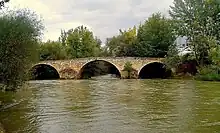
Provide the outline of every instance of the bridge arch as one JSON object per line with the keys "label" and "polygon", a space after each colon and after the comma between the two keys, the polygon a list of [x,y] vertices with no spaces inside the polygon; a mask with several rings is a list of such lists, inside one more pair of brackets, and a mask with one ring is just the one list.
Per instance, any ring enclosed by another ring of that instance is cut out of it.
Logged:
{"label": "bridge arch", "polygon": [[108,74],[112,74],[116,77],[121,77],[120,69],[113,63],[105,60],[99,59],[97,60],[93,60],[86,63],[82,66],[79,72],[78,77],[80,79],[85,79],[90,78],[94,76],[98,76]]}
{"label": "bridge arch", "polygon": [[46,80],[59,79],[60,77],[60,76],[58,72],[55,67],[51,66],[53,65],[45,64],[38,64],[34,66],[29,70],[30,78],[30,80]]}
{"label": "bridge arch", "polygon": [[171,76],[171,70],[167,70],[166,65],[164,63],[160,62],[152,62],[147,64],[146,64],[143,66],[142,67],[138,73],[138,77],[141,79],[150,79],[159,78],[163,79],[168,77]]}

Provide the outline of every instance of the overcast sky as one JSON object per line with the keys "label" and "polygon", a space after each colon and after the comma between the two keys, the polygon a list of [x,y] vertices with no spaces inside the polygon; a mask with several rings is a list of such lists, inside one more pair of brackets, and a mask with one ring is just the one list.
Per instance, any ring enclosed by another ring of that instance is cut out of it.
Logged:
{"label": "overcast sky", "polygon": [[118,34],[118,29],[126,29],[135,25],[137,25],[142,21],[149,17],[152,13],[157,12],[161,12],[168,15],[168,10],[170,5],[172,5],[173,0],[11,0],[6,6],[19,8],[26,7],[34,11],[42,17],[44,21],[43,21],[46,28],[44,32],[44,40],[57,40],[60,34],[60,29],[67,29],[74,28],[80,25],[84,25],[93,31],[94,35],[99,37],[103,41],[105,41],[105,38],[113,36]]}

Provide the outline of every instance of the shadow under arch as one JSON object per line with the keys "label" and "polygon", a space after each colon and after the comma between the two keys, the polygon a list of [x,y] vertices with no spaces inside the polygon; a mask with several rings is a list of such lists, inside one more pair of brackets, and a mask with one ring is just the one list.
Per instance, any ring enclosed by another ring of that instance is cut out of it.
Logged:
{"label": "shadow under arch", "polygon": [[53,66],[45,64],[40,64],[33,66],[29,72],[30,76],[30,80],[48,80],[59,79],[60,77],[59,73],[58,72]]}
{"label": "shadow under arch", "polygon": [[146,64],[141,68],[139,74],[138,72],[138,77],[141,79],[153,79],[158,78],[163,79],[167,78],[171,76],[171,70],[168,70],[166,67],[166,65],[160,62],[151,62],[153,63]]}
{"label": "shadow under arch", "polygon": [[78,79],[88,79],[92,77],[105,75],[110,74],[115,77],[117,78],[121,78],[121,74],[119,70],[113,63],[103,60],[95,60],[88,62],[85,64],[83,66],[80,70],[79,72]]}

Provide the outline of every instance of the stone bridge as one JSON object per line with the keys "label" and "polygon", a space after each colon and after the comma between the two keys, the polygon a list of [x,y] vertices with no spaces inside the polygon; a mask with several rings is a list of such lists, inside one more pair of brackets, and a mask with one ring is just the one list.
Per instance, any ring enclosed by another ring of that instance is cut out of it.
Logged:
{"label": "stone bridge", "polygon": [[[62,79],[78,79],[82,78],[82,73],[86,73],[84,69],[88,69],[87,71],[92,70],[97,62],[102,62],[109,65],[110,68],[111,66],[111,71],[109,68],[109,74],[118,74],[121,78],[123,78],[127,75],[125,71],[124,72],[124,67],[127,62],[130,62],[132,65],[132,70],[135,72],[136,78],[141,77],[141,72],[143,76],[148,74],[149,73],[162,73],[161,69],[163,69],[165,65],[163,63],[163,58],[149,58],[129,57],[94,57],[92,58],[80,58],[69,60],[55,60],[43,61],[36,64],[32,66],[32,72],[35,71],[35,75],[41,71],[41,74],[44,70],[46,66],[48,70],[49,68],[55,72],[57,77],[58,79],[58,77]],[[142,69],[147,69],[148,69],[148,73],[147,72],[146,70],[145,71]],[[152,67],[147,67],[147,66],[151,66]]]}

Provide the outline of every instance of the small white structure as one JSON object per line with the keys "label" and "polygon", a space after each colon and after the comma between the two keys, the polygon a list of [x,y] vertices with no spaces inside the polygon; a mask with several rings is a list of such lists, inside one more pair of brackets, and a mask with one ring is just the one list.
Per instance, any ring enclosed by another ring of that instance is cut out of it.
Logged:
{"label": "small white structure", "polygon": [[178,36],[174,43],[175,44],[176,44],[177,49],[179,53],[179,54],[177,55],[182,56],[186,54],[194,52],[189,48],[187,38],[186,36],[181,37],[180,35],[179,38]]}

